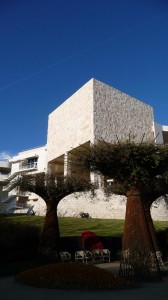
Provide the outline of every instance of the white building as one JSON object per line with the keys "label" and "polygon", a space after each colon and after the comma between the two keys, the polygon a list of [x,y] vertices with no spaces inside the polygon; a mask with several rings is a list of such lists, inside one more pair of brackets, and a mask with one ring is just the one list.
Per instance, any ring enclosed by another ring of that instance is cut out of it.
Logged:
{"label": "white building", "polygon": [[3,191],[3,186],[6,178],[7,178],[11,171],[11,163],[7,160],[1,160],[0,163],[0,211],[2,211],[2,213],[5,209],[5,204],[1,202],[4,201],[8,196],[8,192]]}
{"label": "white building", "polygon": [[141,141],[143,134],[145,133],[144,140],[154,140],[154,127],[153,108],[148,105],[133,98],[101,82],[94,79],[91,79],[61,105],[49,115],[48,126],[47,148],[48,150],[48,163],[52,165],[52,172],[58,173],[64,170],[64,165],[66,165],[66,153],[79,146],[90,142],[94,143],[99,140],[103,139],[109,142],[113,142],[116,141],[116,134],[119,141],[128,138],[129,134],[136,135],[136,140]]}
{"label": "white building", "polygon": [[[143,140],[150,141],[156,140],[156,143],[168,143],[168,126],[164,126],[154,123],[153,111],[152,107],[95,79],[91,79],[61,105],[49,115],[48,123],[47,146],[43,147],[21,152],[11,160],[12,165],[11,174],[8,178],[8,182],[17,175],[23,172],[50,172],[57,175],[67,175],[68,169],[67,160],[67,156],[70,151],[75,148],[90,143],[94,143],[102,139],[112,143],[117,139],[122,140],[128,138],[129,134],[135,136],[135,140],[139,141]],[[116,196],[106,199],[102,191],[98,191],[98,197],[90,200],[90,196],[82,195],[77,199],[71,195],[62,200],[59,205],[58,214],[66,216],[78,216],[81,211],[88,212],[92,217],[115,218],[124,218],[125,214],[125,197]],[[9,192],[8,203],[12,203],[11,199],[12,195],[15,195],[13,202],[13,211],[17,208],[21,207],[21,202],[27,205],[34,205],[32,198],[37,196],[25,196],[26,201],[17,193],[10,189],[11,183],[3,189]],[[154,215],[154,219],[168,219],[168,214],[167,206],[164,203],[164,199],[162,199],[161,210],[157,209]],[[33,209],[37,213],[43,214],[37,206],[39,199]],[[76,170],[71,170],[72,174]],[[90,175],[95,179],[93,174]]]}
{"label": "white building", "polygon": [[22,192],[17,188],[15,188],[15,181],[17,177],[21,174],[26,173],[45,173],[47,170],[47,159],[46,161],[47,154],[47,150],[46,146],[42,146],[44,147],[40,147],[25,151],[19,153],[10,160],[11,170],[3,180],[3,188],[2,192],[6,194],[6,198],[1,200],[1,204],[3,205],[3,209],[7,213],[31,213],[32,210],[35,210],[36,214],[45,214],[45,205],[44,201],[34,194],[26,192]]}

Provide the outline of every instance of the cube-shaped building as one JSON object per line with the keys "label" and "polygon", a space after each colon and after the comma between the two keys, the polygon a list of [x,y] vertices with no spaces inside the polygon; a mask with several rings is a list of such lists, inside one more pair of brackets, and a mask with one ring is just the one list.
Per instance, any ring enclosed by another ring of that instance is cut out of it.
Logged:
{"label": "cube-shaped building", "polygon": [[67,159],[67,153],[75,148],[88,143],[95,143],[102,139],[108,142],[114,142],[117,140],[124,140],[134,136],[134,139],[139,142],[143,139],[143,141],[153,141],[155,137],[154,120],[152,107],[142,102],[95,79],[91,79],[61,105],[49,115],[47,144],[48,154],[48,158],[47,159],[51,169],[51,172],[60,175],[66,175],[67,169],[66,163]]}
{"label": "cube-shaped building", "polygon": [[[155,141],[160,144],[168,143],[168,126],[164,126],[154,123],[153,108],[142,102],[95,79],[91,79],[49,115],[48,126],[47,145],[26,151],[22,151],[8,162],[0,162],[0,212],[2,211],[15,213],[31,212],[32,208],[37,215],[41,215],[45,214],[46,207],[44,201],[36,195],[31,193],[21,193],[20,190],[13,188],[13,181],[15,177],[24,173],[51,173],[58,176],[67,175],[69,171],[73,176],[76,170],[68,167],[68,153],[79,147],[84,146],[104,140],[111,143],[121,140],[125,140],[131,138],[138,142],[145,141]],[[98,189],[96,197],[92,200],[90,194],[79,194],[77,200],[75,195],[69,195],[60,202],[58,206],[58,216],[79,216],[81,212],[85,212],[96,218],[117,218],[121,219],[125,217],[125,208],[126,198],[123,196],[113,195],[107,199],[102,190]],[[164,198],[154,203],[151,210],[153,218],[157,220],[167,220],[168,216],[168,207]],[[85,175],[93,181],[101,179],[88,171]]]}

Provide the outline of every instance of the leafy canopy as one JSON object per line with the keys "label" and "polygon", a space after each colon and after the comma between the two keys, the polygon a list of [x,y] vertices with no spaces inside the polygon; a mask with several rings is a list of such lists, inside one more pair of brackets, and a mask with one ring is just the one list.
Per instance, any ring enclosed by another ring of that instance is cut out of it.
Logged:
{"label": "leafy canopy", "polygon": [[88,168],[94,172],[100,172],[101,174],[110,178],[113,178],[116,183],[127,189],[130,188],[147,188],[156,177],[161,176],[167,184],[168,182],[168,145],[157,145],[153,143],[136,143],[132,141],[119,142],[114,144],[106,143],[104,140],[96,144],[93,144],[89,147],[81,147],[72,153],[70,157],[70,163],[84,169],[88,169]]}
{"label": "leafy canopy", "polygon": [[91,184],[89,182],[79,179],[81,178],[67,177],[60,177],[41,173],[37,174],[29,174],[31,175],[26,174],[20,177],[17,182],[16,185],[20,187],[21,190],[35,193],[44,199],[45,202],[53,201],[58,204],[62,198],[72,193],[89,190],[91,188]]}

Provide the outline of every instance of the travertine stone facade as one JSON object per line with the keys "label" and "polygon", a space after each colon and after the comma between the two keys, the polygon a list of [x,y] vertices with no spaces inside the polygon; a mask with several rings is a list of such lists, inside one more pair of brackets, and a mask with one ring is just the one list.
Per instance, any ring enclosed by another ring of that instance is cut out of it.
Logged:
{"label": "travertine stone facade", "polygon": [[128,138],[129,134],[136,135],[136,140],[141,141],[143,135],[145,132],[145,136],[144,140],[153,140],[154,136],[153,131],[153,111],[152,107],[121,92],[95,79],[92,79],[88,82],[69,98],[59,107],[49,115],[47,149],[48,147],[48,163],[60,156],[74,148],[89,141],[94,142],[102,138],[110,142],[116,140],[116,135],[120,140]]}
{"label": "travertine stone facade", "polygon": [[[47,146],[48,150],[48,162],[54,162],[55,170],[60,167],[60,162],[62,162],[62,171],[64,168],[64,174],[67,174],[66,158],[67,152],[89,141],[94,142],[103,139],[110,142],[118,140],[128,139],[130,135],[136,139],[139,143],[142,139],[145,141],[153,141],[155,135],[153,111],[152,107],[113,88],[93,78],[82,87],[59,107],[49,115],[48,132]],[[58,214],[61,216],[78,216],[81,211],[89,213],[92,217],[107,218],[125,218],[125,205],[126,201],[125,197],[118,196],[114,195],[106,200],[105,197],[99,189],[97,197],[93,198],[86,194],[82,194],[77,198],[71,195],[62,200],[58,207]],[[154,213],[154,218],[165,220],[168,216],[168,209],[163,214],[162,204],[158,214],[156,216],[155,207],[151,208]]]}
{"label": "travertine stone facade", "polygon": [[157,220],[168,221],[168,199],[166,195],[165,197],[161,197],[156,200],[152,205],[151,210],[151,215],[154,220]]}
{"label": "travertine stone facade", "polygon": [[[76,193],[76,195],[70,195],[66,197],[59,203],[58,208],[58,215],[62,217],[80,217],[81,212],[89,213],[89,215],[93,218],[116,219],[125,219],[126,203],[126,196],[113,195],[109,197],[106,197],[101,190],[98,190],[95,197],[92,197],[91,193]],[[163,197],[159,197],[153,204],[151,208],[151,215],[153,220],[157,220],[168,221],[168,201],[166,202]]]}
{"label": "travertine stone facade", "polygon": [[[11,175],[17,175],[23,171],[22,166],[24,166],[29,158],[38,157],[38,168],[32,172],[44,173],[49,172],[58,176],[68,174],[72,171],[68,167],[68,152],[77,147],[90,141],[94,143],[102,139],[111,142],[118,140],[124,140],[134,136],[139,143],[142,140],[153,141],[155,137],[157,143],[168,143],[168,126],[154,125],[153,110],[150,106],[123,93],[95,79],[91,79],[61,105],[49,115],[48,128],[47,145],[45,146],[21,152],[12,159],[12,166]],[[103,194],[102,190],[97,190],[97,196],[93,198],[90,194],[86,194],[80,193],[77,198],[76,195],[70,195],[62,200],[58,206],[58,215],[79,217],[80,212],[88,212],[92,217],[99,218],[108,218],[125,219],[126,197],[114,195],[108,198]],[[159,199],[152,207],[152,217],[157,220],[168,220],[168,207],[163,199]],[[35,195],[31,194],[26,201],[29,207],[33,207],[34,212],[38,215],[45,215],[46,211],[46,206],[44,201]],[[16,206],[16,197],[11,199],[9,206]],[[90,176],[91,181],[97,180],[95,174],[91,173]],[[8,196],[15,195],[14,191],[10,191]],[[16,212],[23,212],[23,209],[19,210],[15,209]],[[2,197],[2,192],[0,189],[0,200]]]}
{"label": "travertine stone facade", "polygon": [[153,111],[152,107],[117,90],[97,80],[93,80],[94,84],[93,92],[94,98],[94,136],[96,140],[100,140],[102,138],[107,141],[111,142],[116,141],[116,134],[119,140],[123,140],[128,139],[130,133],[132,137],[134,134],[138,142],[142,140],[142,137],[145,132],[144,140],[153,140],[154,136],[153,131]]}
{"label": "travertine stone facade", "polygon": [[69,151],[73,148],[77,147],[81,144],[93,139],[93,80],[91,80],[87,83],[74,94],[69,98],[60,106],[49,115],[48,126],[48,137],[47,141],[48,155],[48,161],[51,161],[56,158]]}
{"label": "travertine stone facade", "polygon": [[86,193],[77,193],[74,195],[70,195],[61,200],[61,201],[58,206],[58,215],[63,217],[80,217],[80,212],[89,213],[90,217],[94,218],[117,219],[125,219],[126,197],[117,195],[109,196],[111,197],[106,197],[101,190],[97,190],[95,195],[94,198],[90,192]]}

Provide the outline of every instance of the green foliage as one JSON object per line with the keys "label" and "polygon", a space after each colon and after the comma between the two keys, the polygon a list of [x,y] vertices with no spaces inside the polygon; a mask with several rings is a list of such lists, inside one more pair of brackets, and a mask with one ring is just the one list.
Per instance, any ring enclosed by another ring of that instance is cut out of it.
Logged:
{"label": "green foliage", "polygon": [[76,263],[70,263],[68,264],[62,263],[58,264],[54,264],[43,266],[38,268],[25,271],[16,277],[16,281],[33,286],[41,288],[69,289],[82,290],[107,290],[114,289],[133,288],[135,287],[133,283],[117,276],[111,273],[91,265],[87,265]]}
{"label": "green foliage", "polygon": [[[87,218],[89,219],[66,217],[58,217],[59,223],[61,236],[80,236],[83,231],[87,230],[92,231],[101,236],[122,236],[123,232],[124,224],[125,220],[109,219],[105,219]],[[38,239],[41,232],[43,225],[44,221],[44,217],[32,216],[14,216],[12,217],[0,217],[0,231],[1,233],[0,238],[4,237],[3,238],[7,240],[10,235],[17,234],[21,237],[19,238],[22,239],[22,233],[26,236],[26,232],[24,228],[26,227],[27,232],[31,234],[31,229],[32,227],[36,228],[38,235],[37,233]],[[168,229],[168,221],[154,221],[154,226],[155,224],[156,231],[163,231]],[[21,228],[19,232],[19,228]]]}
{"label": "green foliage", "polygon": [[45,202],[53,201],[58,204],[59,203],[61,199],[70,194],[77,192],[88,190],[91,188],[91,184],[87,181],[79,178],[69,177],[60,177],[46,174],[42,174],[38,173],[40,174],[30,174],[23,175],[19,178],[15,184],[15,185],[20,187],[21,190],[35,193],[44,199]]}
{"label": "green foliage", "polygon": [[[44,217],[30,216],[14,216],[12,217],[0,217],[0,243],[1,245],[0,252],[2,256],[5,254],[7,255],[15,252],[29,250],[28,249],[32,248],[36,249],[38,245],[44,221]],[[87,219],[79,218],[72,218],[59,218],[59,223],[61,235],[63,237],[81,236],[82,232],[88,230],[95,232],[98,236],[115,237],[122,237],[123,233],[124,224],[124,220],[97,219],[91,218]],[[163,232],[168,230],[168,222],[164,221],[155,221],[154,224],[157,232]]]}
{"label": "green foliage", "polygon": [[81,168],[86,169],[88,168],[95,172],[99,172],[105,176],[113,178],[116,183],[127,189],[137,187],[141,188],[146,189],[153,179],[160,175],[164,178],[165,182],[168,182],[168,145],[163,146],[157,145],[153,143],[136,143],[132,141],[119,142],[114,144],[110,144],[103,141],[96,144],[92,144],[91,146],[86,148],[82,147],[73,152],[70,157],[70,163],[73,165],[81,166]]}
{"label": "green foliage", "polygon": [[[1,244],[0,250],[1,258],[5,255],[10,257],[15,255],[15,259],[27,259],[32,252],[32,247],[34,252],[37,249],[39,241],[40,233],[41,229],[37,226],[34,226],[34,224],[31,224],[27,219],[27,223],[25,224],[16,220],[14,223],[12,220],[12,218],[2,217],[0,219],[0,233],[1,231],[0,240],[0,246]],[[16,257],[16,253],[18,253],[18,257]]]}

